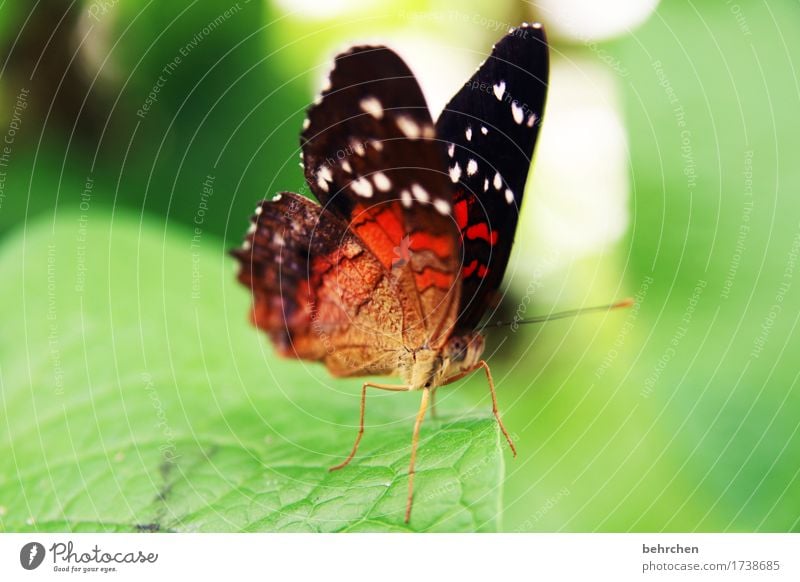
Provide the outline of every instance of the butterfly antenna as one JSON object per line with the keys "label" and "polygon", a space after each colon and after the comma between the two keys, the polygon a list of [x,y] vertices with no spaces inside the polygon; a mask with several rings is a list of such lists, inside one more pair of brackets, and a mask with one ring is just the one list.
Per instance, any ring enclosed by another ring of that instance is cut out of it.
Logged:
{"label": "butterfly antenna", "polygon": [[506,322],[495,322],[484,325],[480,329],[492,328],[523,324],[536,323],[541,323],[591,313],[610,311],[621,308],[627,308],[634,305],[635,301],[631,296],[624,299],[610,304],[570,310],[524,319],[516,319]]}

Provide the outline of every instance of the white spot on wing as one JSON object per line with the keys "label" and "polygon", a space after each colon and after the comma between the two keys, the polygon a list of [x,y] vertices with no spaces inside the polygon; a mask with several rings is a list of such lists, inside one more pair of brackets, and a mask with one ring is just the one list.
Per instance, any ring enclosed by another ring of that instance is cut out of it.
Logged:
{"label": "white spot on wing", "polygon": [[272,201],[275,202],[280,201],[282,197],[282,195],[281,194],[277,194],[273,197]]}
{"label": "white spot on wing", "polygon": [[361,109],[373,117],[380,120],[383,116],[383,107],[381,103],[377,98],[373,96],[369,96],[361,99],[360,104]]}
{"label": "white spot on wing", "polygon": [[505,198],[508,204],[513,204],[514,200],[514,196],[513,192],[509,189],[505,189]]}
{"label": "white spot on wing", "polygon": [[430,196],[428,192],[421,186],[415,182],[411,188],[412,193],[419,202],[426,203],[430,202]]}
{"label": "white spot on wing", "polygon": [[410,139],[418,139],[422,132],[420,126],[410,117],[406,115],[399,115],[396,120],[396,124],[403,134]]}
{"label": "white spot on wing", "polygon": [[[258,216],[262,215],[263,209],[261,206],[258,206],[257,208],[256,206],[254,213]],[[280,195],[279,195],[273,200],[278,200]]]}
{"label": "white spot on wing", "polygon": [[373,193],[373,189],[371,183],[363,177],[361,177],[352,182],[350,186],[353,191],[358,195],[363,197],[368,198],[372,197]]}
{"label": "white spot on wing", "polygon": [[465,131],[465,136],[467,140],[467,141],[471,141],[472,137],[472,130],[471,126],[468,126]]}
{"label": "white spot on wing", "polygon": [[321,166],[317,172],[317,177],[316,181],[319,188],[326,192],[329,192],[328,182],[332,182],[333,179],[331,171],[327,166]]}
{"label": "white spot on wing", "polygon": [[527,122],[527,127],[533,127],[533,126],[536,121],[536,114],[532,112]]}
{"label": "white spot on wing", "polygon": [[363,143],[355,140],[351,140],[350,144],[352,149],[357,155],[362,157],[365,155],[366,151]]}
{"label": "white spot on wing", "polygon": [[437,199],[433,201],[433,205],[438,212],[443,215],[447,215],[451,212],[451,208],[450,204],[446,201],[441,199]]}
{"label": "white spot on wing", "polygon": [[411,207],[413,201],[412,197],[410,193],[406,188],[400,194],[402,205],[405,207]]}
{"label": "white spot on wing", "polygon": [[502,101],[506,86],[505,81],[501,81],[501,82],[493,86],[493,92],[497,99]]}
{"label": "white spot on wing", "polygon": [[391,182],[389,178],[382,172],[376,172],[373,176],[373,180],[376,186],[379,191],[386,192],[391,189]]}
{"label": "white spot on wing", "polygon": [[524,117],[524,112],[522,107],[518,105],[518,104],[515,100],[511,105],[511,109],[514,120],[517,124],[522,124]]}
{"label": "white spot on wing", "polygon": [[478,168],[477,160],[471,159],[468,161],[467,168],[467,175],[470,176],[474,175],[477,172]]}
{"label": "white spot on wing", "polygon": [[494,176],[493,183],[495,189],[500,190],[502,186],[502,178],[498,171]]}
{"label": "white spot on wing", "polygon": [[454,156],[455,144],[451,143],[448,146],[448,154],[451,158]]}
{"label": "white spot on wing", "polygon": [[461,170],[460,166],[457,161],[451,169],[450,167],[449,172],[450,178],[453,183],[458,183],[461,176]]}
{"label": "white spot on wing", "polygon": [[310,120],[307,118],[305,118],[302,126],[304,130],[308,129],[308,128],[310,125]]}
{"label": "white spot on wing", "polygon": [[481,126],[480,130],[483,135],[487,135],[488,133],[488,128],[484,126]]}
{"label": "white spot on wing", "polygon": [[348,160],[344,160],[341,164],[341,168],[346,172],[348,173],[352,173],[352,168]]}
{"label": "white spot on wing", "polygon": [[370,140],[369,144],[377,151],[379,152],[383,150],[383,143],[377,140]]}

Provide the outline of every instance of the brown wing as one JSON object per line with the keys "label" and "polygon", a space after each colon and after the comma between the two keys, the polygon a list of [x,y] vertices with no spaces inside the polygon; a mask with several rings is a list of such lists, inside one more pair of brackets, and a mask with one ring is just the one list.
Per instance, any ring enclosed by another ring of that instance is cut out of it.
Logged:
{"label": "brown wing", "polygon": [[403,348],[403,306],[385,268],[362,245],[341,220],[306,198],[292,193],[281,193],[272,200],[260,202],[243,248],[232,253],[240,262],[239,281],[253,291],[252,319],[255,325],[266,332],[282,355],[324,362],[332,374],[342,376],[393,373],[397,367],[397,355]]}

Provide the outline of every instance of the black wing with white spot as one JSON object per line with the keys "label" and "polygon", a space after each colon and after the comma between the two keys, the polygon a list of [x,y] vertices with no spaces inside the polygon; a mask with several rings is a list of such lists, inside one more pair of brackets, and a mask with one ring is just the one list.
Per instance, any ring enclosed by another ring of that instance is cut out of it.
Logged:
{"label": "black wing with white spot", "polygon": [[396,53],[383,46],[359,46],[337,56],[329,78],[330,85],[310,109],[301,138],[305,177],[314,194],[323,206],[345,221],[349,229],[392,275],[403,293],[418,306],[419,321],[407,321],[406,337],[410,345],[443,341],[450,334],[458,307],[460,255],[459,234],[451,215],[455,187],[448,177],[446,145],[436,139],[435,129],[422,93],[414,75]]}
{"label": "black wing with white spot", "polygon": [[457,329],[474,330],[490,304],[494,302],[508,262],[525,185],[544,108],[548,81],[548,45],[541,24],[526,24],[510,32],[496,44],[489,58],[448,104],[436,124],[436,135],[448,144],[448,167],[451,180],[456,187],[453,212],[463,237],[464,256],[462,293]]}
{"label": "black wing with white spot", "polygon": [[443,216],[449,215],[453,189],[445,172],[446,156],[444,144],[437,141],[434,126],[421,90],[413,74],[398,55],[385,46],[359,46],[337,56],[329,78],[329,86],[309,110],[301,137],[305,175],[312,190],[320,202],[345,219],[351,219],[353,203],[372,205],[389,200],[399,200],[407,210],[417,210],[417,202],[433,207],[418,209],[425,215],[431,208]]}

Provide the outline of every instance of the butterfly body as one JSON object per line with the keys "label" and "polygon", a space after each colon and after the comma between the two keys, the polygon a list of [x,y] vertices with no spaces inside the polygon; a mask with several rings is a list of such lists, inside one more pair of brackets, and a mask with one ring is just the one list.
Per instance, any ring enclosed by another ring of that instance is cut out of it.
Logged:
{"label": "butterfly body", "polygon": [[397,54],[383,46],[358,46],[336,56],[328,87],[309,109],[300,139],[305,178],[319,204],[288,191],[258,205],[243,247],[231,253],[240,261],[239,279],[253,294],[252,322],[267,333],[281,355],[324,363],[334,377],[385,375],[399,377],[398,384],[363,384],[360,430],[350,456],[334,470],[346,466],[354,456],[363,431],[365,395],[368,387],[397,391],[420,390],[423,396],[413,433],[406,520],[410,514],[418,430],[434,390],[482,368],[486,373],[496,419],[513,449],[510,437],[500,421],[491,373],[483,360],[484,340],[478,324],[496,303],[511,249],[529,167],[544,108],[548,71],[548,46],[540,24],[526,24],[501,38],[486,61],[453,98],[434,124],[415,76]]}
{"label": "butterfly body", "polygon": [[459,335],[451,336],[443,347],[436,349],[426,346],[415,349],[405,349],[399,355],[397,368],[392,375],[400,377],[403,385],[407,385],[409,390],[432,389],[446,384],[447,380],[475,367],[480,360],[485,344],[483,335],[479,333],[474,333],[467,335]]}

